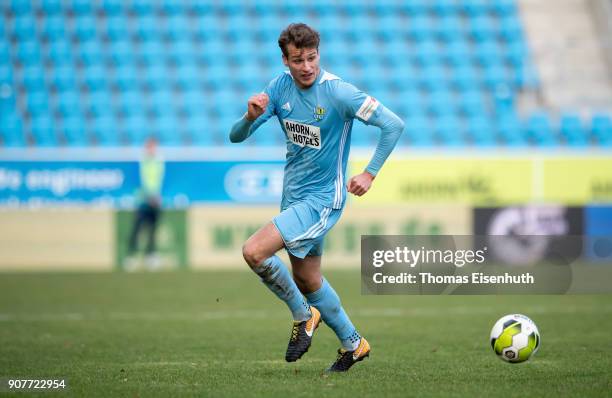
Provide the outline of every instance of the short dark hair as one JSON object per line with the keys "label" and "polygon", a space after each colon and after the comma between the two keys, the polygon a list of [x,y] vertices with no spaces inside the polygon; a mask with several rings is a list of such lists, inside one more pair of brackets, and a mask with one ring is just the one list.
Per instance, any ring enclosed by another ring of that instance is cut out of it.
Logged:
{"label": "short dark hair", "polygon": [[315,48],[318,50],[320,39],[319,33],[304,23],[292,23],[285,29],[281,33],[278,40],[278,44],[282,51],[285,57],[288,57],[287,45],[291,43],[297,48]]}

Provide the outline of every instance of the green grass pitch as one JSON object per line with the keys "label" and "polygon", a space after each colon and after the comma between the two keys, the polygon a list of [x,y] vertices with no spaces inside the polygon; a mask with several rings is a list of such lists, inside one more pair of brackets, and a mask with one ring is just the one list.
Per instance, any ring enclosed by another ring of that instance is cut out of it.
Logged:
{"label": "green grass pitch", "polygon": [[[383,397],[494,396],[515,397],[610,396],[612,388],[612,296],[361,296],[358,272],[336,271],[327,273],[355,324],[372,345],[372,357],[358,364],[347,374],[324,375],[323,371],[335,358],[338,342],[329,328],[322,323],[309,352],[294,365],[283,362],[291,324],[288,311],[250,272],[185,272],[146,274],[0,274],[0,378],[67,378],[70,390],[57,394],[77,396],[284,396]],[[490,329],[499,316],[516,312],[524,313],[535,321],[541,331],[542,345],[537,355],[525,364],[507,364],[495,357],[488,341]]]}

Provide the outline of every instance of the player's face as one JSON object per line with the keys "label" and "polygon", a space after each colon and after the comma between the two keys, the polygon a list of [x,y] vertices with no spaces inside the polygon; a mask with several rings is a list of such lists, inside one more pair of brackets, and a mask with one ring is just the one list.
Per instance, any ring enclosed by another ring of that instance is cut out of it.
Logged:
{"label": "player's face", "polygon": [[283,62],[289,69],[292,76],[298,87],[303,88],[308,88],[314,83],[319,73],[319,56],[318,49],[314,48],[296,48],[291,42],[287,46],[288,57],[283,56]]}

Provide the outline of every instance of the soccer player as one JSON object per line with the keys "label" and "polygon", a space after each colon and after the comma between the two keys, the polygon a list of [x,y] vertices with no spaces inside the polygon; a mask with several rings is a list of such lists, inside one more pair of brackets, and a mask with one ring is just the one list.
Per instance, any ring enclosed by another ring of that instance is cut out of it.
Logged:
{"label": "soccer player", "polygon": [[[333,329],[341,343],[337,358],[327,371],[346,371],[354,364],[369,356],[370,346],[366,339],[360,335],[343,308],[336,292],[321,273],[321,259],[324,237],[338,220],[344,207],[347,191],[359,197],[369,190],[372,182],[399,139],[404,126],[399,118],[375,99],[334,75],[319,67],[319,34],[306,24],[290,24],[281,34],[278,40],[283,62],[289,70],[272,80],[263,92],[248,98],[248,109],[244,116],[233,125],[230,135],[231,142],[242,142],[272,116],[277,116],[286,137],[287,152],[280,214],[250,237],[243,246],[243,258],[265,285],[289,307],[294,321],[285,359],[289,362],[297,361],[309,349],[313,335],[321,320]],[[365,170],[344,183],[353,121],[355,117],[365,124],[379,126],[381,133],[374,155]],[[276,253],[283,248],[287,250],[291,262],[293,277]]]}

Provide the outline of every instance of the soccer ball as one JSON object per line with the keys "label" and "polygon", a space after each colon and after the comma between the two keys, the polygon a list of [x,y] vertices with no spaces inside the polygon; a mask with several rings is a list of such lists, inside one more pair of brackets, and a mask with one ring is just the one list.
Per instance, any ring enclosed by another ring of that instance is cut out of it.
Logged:
{"label": "soccer ball", "polygon": [[490,340],[491,345],[496,355],[503,360],[512,363],[519,363],[527,360],[538,351],[540,343],[540,337],[538,329],[534,322],[525,315],[517,314],[513,314],[504,316],[496,322],[491,331]]}

